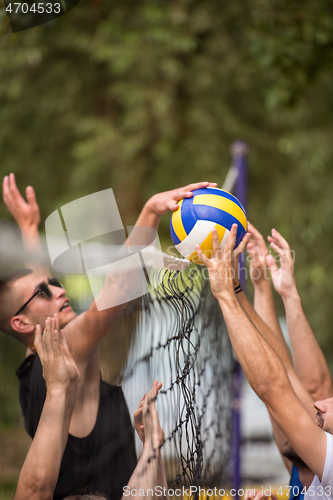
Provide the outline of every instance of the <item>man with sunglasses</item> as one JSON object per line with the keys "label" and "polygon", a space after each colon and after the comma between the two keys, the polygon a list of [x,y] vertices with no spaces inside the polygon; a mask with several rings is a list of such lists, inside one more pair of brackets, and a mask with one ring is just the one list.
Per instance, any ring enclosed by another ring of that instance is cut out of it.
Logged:
{"label": "man with sunglasses", "polygon": [[20,308],[14,315],[14,316],[18,316],[23,310],[39,293],[41,297],[42,297],[50,299],[52,298],[52,292],[49,287],[48,285],[50,285],[55,286],[60,288],[64,288],[60,281],[56,278],[48,278],[48,284],[44,283],[41,283],[40,285],[34,293]]}
{"label": "man with sunglasses", "polygon": [[[71,307],[64,288],[46,274],[39,274],[26,270],[19,270],[0,279],[0,329],[16,338],[28,347],[28,356],[17,372],[20,382],[20,399],[25,419],[26,430],[34,437],[45,399],[46,389],[42,374],[42,368],[34,347],[34,339],[36,324],[43,325],[47,317],[58,317],[60,327],[65,329],[70,350],[81,374],[75,405],[70,424],[68,441],[64,454],[58,483],[53,497],[57,500],[79,491],[84,486],[94,491],[98,490],[108,495],[110,499],[115,500],[122,497],[122,491],[134,469],[136,462],[132,425],[121,388],[112,386],[101,381],[98,345],[112,328],[123,310],[123,305],[99,311],[93,302],[87,311],[78,316]],[[35,250],[40,248],[38,230],[40,215],[33,189],[29,187],[26,191],[27,203],[16,187],[15,178],[12,174],[5,177],[3,184],[3,194],[6,205],[15,218],[22,232],[23,240],[27,248]],[[192,191],[199,188],[217,185],[206,182],[193,184],[153,196],[145,205],[135,225],[157,229],[161,215],[178,208],[177,203],[180,199],[193,196]],[[108,293],[115,294],[127,293],[116,281],[109,284]]]}

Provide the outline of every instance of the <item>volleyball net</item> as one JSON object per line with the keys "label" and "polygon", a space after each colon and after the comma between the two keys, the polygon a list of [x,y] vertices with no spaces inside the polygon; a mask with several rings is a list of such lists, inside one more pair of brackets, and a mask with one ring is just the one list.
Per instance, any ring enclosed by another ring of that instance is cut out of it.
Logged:
{"label": "volleyball net", "polygon": [[[181,485],[215,487],[226,483],[230,453],[230,429],[231,421],[233,360],[231,348],[220,307],[211,292],[209,282],[198,265],[182,271],[156,271],[156,277],[161,283],[156,289],[141,299],[141,307],[137,316],[136,333],[123,372],[123,385],[126,398],[131,409],[135,409],[138,403],[136,395],[142,393],[143,380],[149,386],[155,378],[164,384],[157,399],[157,407],[166,438],[162,451],[169,487],[176,488]],[[130,308],[125,315],[131,315]]]}
{"label": "volleyball net", "polygon": [[[230,470],[234,359],[223,317],[218,303],[211,293],[208,275],[205,268],[162,252],[158,239],[150,236],[151,244],[144,248],[132,246],[132,256],[140,253],[140,260],[131,261],[132,268],[125,271],[130,274],[137,266],[141,267],[146,279],[145,286],[127,305],[120,320],[101,344],[101,366],[103,379],[114,384],[121,383],[131,415],[137,407],[142,396],[149,390],[155,378],[164,384],[155,403],[166,438],[161,450],[169,488],[175,489],[181,486],[213,488],[226,486]],[[71,236],[58,221],[55,211],[52,221],[50,261],[64,285],[76,313],[85,311],[101,290],[110,261],[118,268],[119,253],[124,241],[123,229],[113,230],[113,241],[105,239],[105,228],[95,227],[96,213],[91,221],[91,227],[103,236],[98,239],[86,238],[89,242],[80,241],[79,227],[87,234],[89,214],[81,204],[74,214],[80,214],[80,224],[74,224],[76,233]],[[2,223],[0,229],[2,236],[0,243],[0,273],[5,272],[35,258],[24,251],[18,233],[11,224]],[[10,382],[8,390],[0,389],[0,421],[23,427],[18,404],[11,401],[17,397]],[[4,357],[9,343],[0,336],[0,355]],[[231,169],[227,186],[230,190],[236,174]],[[11,341],[10,349],[22,353],[22,347]],[[48,256],[45,260],[39,258],[39,264],[45,266],[49,263]],[[198,489],[193,495],[193,500],[199,499]],[[140,454],[141,444],[137,438],[137,450]]]}

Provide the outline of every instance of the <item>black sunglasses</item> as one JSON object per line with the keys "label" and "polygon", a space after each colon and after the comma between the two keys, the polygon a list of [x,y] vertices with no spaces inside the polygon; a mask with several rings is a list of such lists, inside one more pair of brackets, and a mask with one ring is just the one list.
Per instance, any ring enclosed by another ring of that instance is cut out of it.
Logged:
{"label": "black sunglasses", "polygon": [[54,286],[58,287],[63,288],[63,286],[60,281],[56,278],[48,278],[48,284],[45,283],[41,283],[37,290],[23,306],[15,313],[13,317],[18,315],[30,302],[33,298],[39,294],[41,294],[44,298],[48,298],[48,299],[52,298],[52,293],[48,285]]}

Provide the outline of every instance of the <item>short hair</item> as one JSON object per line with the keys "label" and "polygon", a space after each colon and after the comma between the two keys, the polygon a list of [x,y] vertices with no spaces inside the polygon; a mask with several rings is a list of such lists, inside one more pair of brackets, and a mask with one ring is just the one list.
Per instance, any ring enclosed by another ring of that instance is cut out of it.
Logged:
{"label": "short hair", "polygon": [[19,268],[5,275],[0,278],[0,330],[5,333],[9,334],[16,337],[16,336],[11,326],[11,319],[17,310],[20,306],[20,300],[24,300],[20,295],[13,292],[13,284],[18,280],[32,273],[33,271],[27,268]]}

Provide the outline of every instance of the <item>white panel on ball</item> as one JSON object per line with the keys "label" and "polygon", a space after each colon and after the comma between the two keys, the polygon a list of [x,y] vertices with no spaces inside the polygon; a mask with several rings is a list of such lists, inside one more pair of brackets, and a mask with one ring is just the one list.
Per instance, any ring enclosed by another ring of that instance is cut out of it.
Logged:
{"label": "white panel on ball", "polygon": [[228,237],[230,233],[230,231],[226,229],[225,228],[225,233],[220,244],[220,249],[223,250],[224,250],[225,247],[227,242]]}
{"label": "white panel on ball", "polygon": [[191,231],[182,242],[175,246],[177,250],[178,250],[180,254],[186,257],[190,256],[195,250],[196,245],[200,245],[207,237],[212,230],[216,226],[216,222],[209,221],[203,220],[198,220],[195,224]]}

